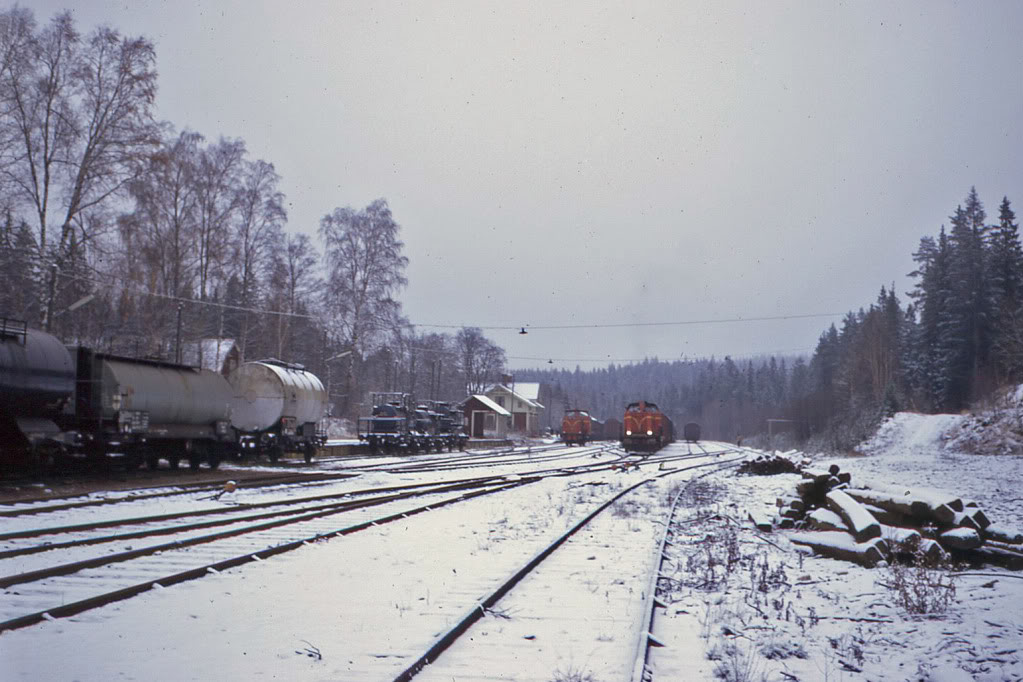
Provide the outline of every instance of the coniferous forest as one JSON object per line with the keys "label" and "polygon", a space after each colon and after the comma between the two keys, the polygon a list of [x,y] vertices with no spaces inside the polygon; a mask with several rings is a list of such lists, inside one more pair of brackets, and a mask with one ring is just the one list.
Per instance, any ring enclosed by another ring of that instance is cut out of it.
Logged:
{"label": "coniferous forest", "polygon": [[1007,197],[1000,202],[996,220],[990,220],[976,189],[972,188],[935,235],[923,236],[914,255],[913,288],[902,301],[893,286],[881,286],[875,302],[846,314],[840,325],[832,325],[821,334],[811,357],[765,357],[737,362],[728,357],[666,363],[652,360],[637,365],[613,366],[589,372],[556,370],[519,372],[517,378],[547,383],[548,419],[553,426],[566,407],[588,408],[600,418],[619,417],[624,404],[644,398],[655,402],[679,423],[700,422],[706,437],[730,440],[775,432],[791,443],[813,438],[820,447],[836,450],[849,448],[872,433],[879,421],[896,411],[957,412],[985,399],[1003,386],[1023,379],[1023,259],[1016,216]]}

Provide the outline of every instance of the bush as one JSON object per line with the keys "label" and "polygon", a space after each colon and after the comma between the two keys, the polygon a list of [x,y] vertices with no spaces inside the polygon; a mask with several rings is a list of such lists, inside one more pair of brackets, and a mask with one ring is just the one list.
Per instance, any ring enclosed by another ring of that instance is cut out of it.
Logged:
{"label": "bush", "polygon": [[559,669],[554,671],[553,677],[551,678],[551,682],[597,682],[591,673],[580,670],[570,667],[567,671],[563,672]]}
{"label": "bush", "polygon": [[718,662],[713,671],[715,677],[726,682],[762,682],[767,679],[767,675],[764,671],[762,663],[755,653],[752,646],[745,647],[736,642],[726,642],[721,647],[715,646],[707,655],[708,659]]}
{"label": "bush", "polygon": [[948,560],[930,561],[918,546],[913,553],[910,563],[893,561],[888,565],[886,587],[891,591],[897,604],[911,614],[944,614],[956,598],[956,578],[951,572],[954,566]]}

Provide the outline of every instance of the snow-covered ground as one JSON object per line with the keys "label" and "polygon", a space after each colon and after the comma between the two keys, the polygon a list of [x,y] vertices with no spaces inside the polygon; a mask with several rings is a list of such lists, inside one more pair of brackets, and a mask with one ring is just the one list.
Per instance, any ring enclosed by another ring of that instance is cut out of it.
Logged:
{"label": "snow-covered ground", "polygon": [[[642,479],[642,472],[630,472],[607,481],[595,477],[550,479],[505,493],[439,509],[426,515],[313,546],[196,581],[153,592],[76,616],[0,635],[0,668],[4,679],[159,680],[257,679],[392,680],[443,631],[474,606],[478,600],[546,544],[620,488]],[[639,517],[625,522],[637,525],[640,548],[651,546],[652,523]],[[544,679],[549,670],[526,661],[523,668]],[[583,576],[576,581],[578,591],[589,594],[595,586]],[[614,558],[606,555],[601,563],[613,564]]]}
{"label": "snow-covered ground", "polygon": [[[55,680],[390,680],[478,600],[543,546],[614,493],[660,469],[652,464],[638,470],[550,479],[311,546],[80,614],[0,635],[0,680]],[[957,577],[955,598],[945,614],[912,616],[896,605],[887,568],[870,568],[802,554],[780,533],[757,533],[745,519],[748,510],[773,511],[775,497],[792,492],[796,474],[760,477],[720,473],[696,478],[687,472],[645,488],[636,508],[594,528],[624,528],[638,558],[653,562],[671,491],[683,490],[677,518],[685,521],[661,570],[671,581],[652,631],[665,646],[652,650],[652,680],[885,680],[1023,680],[1023,574],[988,568]],[[524,585],[480,623],[493,646],[463,654],[487,658],[474,667],[452,649],[453,668],[437,665],[430,678],[613,682],[622,678],[619,644],[638,642],[635,614],[643,600],[619,599],[649,582],[621,580],[638,569],[609,555],[619,529],[590,539],[593,571],[568,570],[571,579],[552,584],[543,572]],[[960,429],[965,417],[899,414],[860,448],[862,455],[835,460],[857,485],[924,487],[952,492],[975,501],[1001,526],[1023,529],[1023,458],[996,454],[984,457],[950,451],[946,431]],[[459,476],[449,473],[374,473],[317,487],[316,492]],[[62,512],[61,521],[88,520],[109,511]],[[210,500],[158,502],[162,510]],[[570,625],[573,620],[598,624],[592,631]],[[272,493],[243,493],[262,500]]]}
{"label": "snow-covered ground", "polygon": [[[996,568],[970,569],[955,579],[955,598],[944,614],[911,615],[895,604],[889,568],[866,568],[853,564],[799,553],[781,532],[761,534],[729,522],[743,519],[749,509],[772,514],[776,497],[793,494],[797,473],[760,477],[752,476],[713,481],[712,493],[691,503],[693,515],[711,509],[719,517],[693,527],[692,536],[676,548],[674,564],[665,571],[678,581],[667,597],[671,601],[655,631],[669,645],[655,652],[653,679],[801,680],[984,681],[1023,680],[1023,575]],[[1023,530],[1022,457],[996,455],[987,457],[957,453],[946,448],[948,430],[960,429],[965,416],[900,414],[884,424],[876,436],[860,447],[861,456],[819,460],[817,469],[835,463],[852,474],[854,485],[881,488],[932,488],[974,500],[1000,525]],[[739,548],[731,574],[708,569],[706,557],[713,555],[724,565],[729,541],[733,536]]]}

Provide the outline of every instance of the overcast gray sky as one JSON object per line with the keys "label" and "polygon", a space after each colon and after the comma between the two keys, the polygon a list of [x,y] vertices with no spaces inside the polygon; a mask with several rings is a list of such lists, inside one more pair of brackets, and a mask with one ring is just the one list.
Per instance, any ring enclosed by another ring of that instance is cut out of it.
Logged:
{"label": "overcast gray sky", "polygon": [[[316,233],[320,218],[337,206],[361,207],[384,196],[400,223],[410,263],[403,301],[410,320],[420,324],[549,326],[773,317],[845,312],[872,302],[883,283],[905,292],[920,236],[934,234],[974,184],[993,222],[1003,194],[1023,213],[1023,2],[826,3],[631,2],[180,2],[78,0],[73,11],[83,32],[101,23],[155,40],[158,52],[160,117],[208,136],[243,137],[252,156],[275,163],[289,204],[289,230]],[[833,317],[676,326],[486,332],[506,349],[513,367],[547,365],[574,367],[577,359],[669,358],[811,349]],[[69,2],[29,2],[41,23]]]}

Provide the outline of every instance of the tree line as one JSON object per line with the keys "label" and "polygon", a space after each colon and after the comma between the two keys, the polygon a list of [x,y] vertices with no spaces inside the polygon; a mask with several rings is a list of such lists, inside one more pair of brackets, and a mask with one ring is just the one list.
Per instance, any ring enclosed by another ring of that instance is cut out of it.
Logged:
{"label": "tree line", "polygon": [[319,245],[303,231],[289,232],[281,179],[270,161],[252,158],[243,139],[223,137],[214,140],[158,119],[155,105],[158,81],[156,51],[149,38],[126,36],[106,25],[83,34],[67,11],[40,25],[31,10],[16,5],[0,13],[0,314],[26,321],[63,339],[113,353],[178,361],[203,338],[234,339],[245,359],[274,358],[304,364],[327,382],[337,415],[358,416],[369,390],[407,390],[428,398],[453,400],[499,377],[505,354],[476,328],[461,329],[457,334],[421,334],[408,324],[397,296],[407,283],[400,227],[384,198],[363,208],[337,207],[325,214],[318,227]]}
{"label": "tree line", "polygon": [[997,222],[990,222],[976,189],[972,188],[950,216],[950,229],[941,226],[936,236],[924,236],[915,254],[914,286],[903,305],[892,286],[882,286],[876,300],[823,331],[810,359],[773,357],[751,359],[737,363],[731,358],[664,363],[653,360],[631,366],[612,366],[590,372],[540,371],[518,372],[521,379],[549,383],[550,421],[555,424],[566,407],[590,408],[599,418],[618,417],[628,402],[641,399],[654,401],[678,422],[698,421],[709,437],[728,440],[776,429],[801,441],[814,438],[819,446],[835,450],[848,449],[871,434],[881,420],[898,410],[953,413],[986,398],[1003,385],[1023,381],[1023,256],[1016,217],[1007,196],[999,204]]}
{"label": "tree line", "polygon": [[705,437],[723,440],[732,440],[758,433],[763,429],[767,419],[781,417],[779,406],[785,405],[794,391],[803,391],[810,373],[803,358],[759,357],[738,361],[727,355],[721,358],[662,361],[655,358],[627,365],[612,365],[590,371],[557,369],[537,370],[520,370],[515,373],[515,381],[537,381],[543,386],[539,401],[545,405],[544,426],[558,430],[563,413],[569,409],[585,409],[602,421],[611,418],[621,421],[627,404],[641,400],[654,403],[672,418],[679,430],[689,421],[700,423]]}
{"label": "tree line", "polygon": [[937,236],[923,236],[913,258],[918,267],[910,274],[916,280],[904,308],[893,291],[882,288],[877,300],[867,309],[846,315],[840,331],[833,326],[821,336],[813,359],[816,383],[809,399],[816,404],[802,406],[817,431],[830,430],[838,443],[862,437],[872,424],[900,408],[926,412],[956,412],[986,398],[1003,385],[1019,382],[1023,376],[1023,257],[1015,214],[1007,196],[1000,203],[997,222],[991,224],[975,188],[971,188],[965,199],[950,215],[950,230],[941,225]]}

